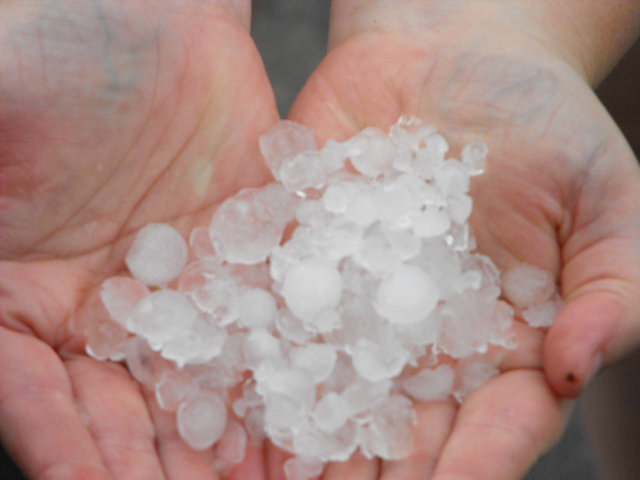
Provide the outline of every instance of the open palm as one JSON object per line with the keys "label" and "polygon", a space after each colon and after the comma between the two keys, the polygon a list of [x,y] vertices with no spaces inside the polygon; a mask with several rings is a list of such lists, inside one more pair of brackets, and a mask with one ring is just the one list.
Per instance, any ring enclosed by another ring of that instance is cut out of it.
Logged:
{"label": "open palm", "polygon": [[569,409],[561,397],[576,396],[602,359],[606,364],[638,342],[640,310],[640,175],[634,158],[617,129],[584,80],[539,43],[510,32],[496,32],[471,24],[457,28],[421,32],[381,28],[356,34],[334,48],[309,81],[292,110],[290,117],[313,128],[322,139],[346,139],[368,125],[388,129],[402,114],[421,117],[437,126],[452,144],[455,155],[466,142],[484,139],[491,150],[488,168],[472,185],[475,209],[471,219],[480,250],[492,257],[503,271],[525,261],[555,273],[566,304],[545,340],[542,331],[518,324],[519,349],[511,352],[494,352],[496,366],[503,372],[471,395],[461,407],[450,404],[420,404],[415,453],[405,461],[377,463],[358,458],[346,464],[330,465],[322,478],[350,478],[519,479],[531,465],[560,435]]}
{"label": "open palm", "polygon": [[257,52],[247,31],[251,5],[234,9],[231,1],[72,1],[2,2],[0,20],[0,307],[0,437],[30,477],[46,480],[84,478],[101,479],[186,478],[214,478],[211,452],[195,453],[179,440],[171,419],[154,408],[120,365],[96,362],[83,354],[81,326],[91,321],[92,299],[100,281],[124,269],[123,257],[137,229],[152,221],[168,222],[186,234],[193,226],[206,223],[216,205],[242,187],[259,185],[269,178],[258,153],[257,137],[278,119],[272,91]]}

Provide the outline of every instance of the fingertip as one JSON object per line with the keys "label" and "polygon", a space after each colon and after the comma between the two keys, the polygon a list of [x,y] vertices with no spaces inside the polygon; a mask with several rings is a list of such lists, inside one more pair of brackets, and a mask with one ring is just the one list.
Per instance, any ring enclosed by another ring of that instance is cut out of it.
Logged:
{"label": "fingertip", "polygon": [[575,398],[583,391],[585,387],[603,366],[617,359],[622,353],[623,348],[620,344],[620,336],[624,327],[626,316],[619,300],[610,295],[599,293],[583,295],[568,302],[559,313],[557,319],[548,332],[543,345],[543,361],[548,382],[557,394],[565,398]]}

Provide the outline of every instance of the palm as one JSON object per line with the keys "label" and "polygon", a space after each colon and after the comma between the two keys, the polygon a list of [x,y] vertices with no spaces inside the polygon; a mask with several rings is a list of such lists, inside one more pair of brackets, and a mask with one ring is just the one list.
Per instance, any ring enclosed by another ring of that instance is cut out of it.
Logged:
{"label": "palm", "polygon": [[[448,42],[446,33],[434,37],[388,33],[357,36],[334,49],[310,80],[291,112],[291,117],[314,128],[322,139],[349,137],[366,126],[390,127],[402,114],[418,116],[435,124],[453,144],[453,154],[467,141],[484,140],[489,144],[490,163],[486,173],[476,179],[472,187],[475,206],[472,222],[480,250],[492,257],[503,270],[519,262],[533,263],[556,273],[564,297],[571,300],[550,332],[545,349],[549,379],[557,390],[568,395],[579,391],[586,367],[572,362],[576,337],[565,339],[561,336],[588,311],[634,310],[638,308],[626,293],[638,288],[638,251],[631,238],[638,238],[635,207],[640,200],[637,166],[630,151],[594,95],[576,74],[532,43],[513,41],[520,49],[465,33]],[[414,456],[406,461],[381,465],[353,461],[348,465],[330,467],[326,478],[344,478],[344,472],[358,469],[364,479],[387,474],[391,478],[431,478],[427,472],[436,472],[435,478],[493,478],[518,479],[561,432],[564,408],[542,373],[543,334],[522,324],[517,328],[521,347],[512,353],[496,352],[496,363],[504,372],[472,395],[459,410],[449,405],[420,405],[419,445]]]}
{"label": "palm", "polygon": [[[135,2],[103,1],[93,2],[11,2],[3,8],[0,62],[2,74],[0,185],[0,427],[3,440],[33,477],[52,479],[94,474],[91,478],[107,478],[104,464],[115,478],[179,478],[187,460],[194,478],[211,478],[210,454],[194,454],[176,443],[170,421],[149,409],[141,393],[119,367],[96,363],[83,355],[76,326],[90,320],[94,286],[123,268],[123,254],[135,230],[152,221],[170,222],[185,234],[195,225],[205,223],[216,205],[238,189],[262,183],[269,177],[257,151],[257,136],[278,119],[273,96],[260,60],[246,29],[215,2]],[[65,445],[58,442],[60,432],[65,432]],[[159,440],[157,453],[154,444],[154,434]]]}

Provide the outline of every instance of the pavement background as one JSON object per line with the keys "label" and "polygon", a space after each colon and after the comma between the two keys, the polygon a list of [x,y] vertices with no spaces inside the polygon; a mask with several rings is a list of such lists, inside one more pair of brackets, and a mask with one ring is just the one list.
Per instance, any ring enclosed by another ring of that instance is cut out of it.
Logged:
{"label": "pavement background", "polygon": [[[328,26],[330,0],[254,0],[254,16],[252,32],[262,54],[276,94],[281,115],[285,116],[299,91],[310,74],[325,55]],[[523,480],[602,480],[595,454],[587,434],[579,405],[564,435],[557,446],[536,464]],[[635,149],[636,155],[640,155],[640,91],[637,87],[640,76],[640,41],[600,87],[598,93]],[[4,450],[0,447],[0,480],[26,480]]]}

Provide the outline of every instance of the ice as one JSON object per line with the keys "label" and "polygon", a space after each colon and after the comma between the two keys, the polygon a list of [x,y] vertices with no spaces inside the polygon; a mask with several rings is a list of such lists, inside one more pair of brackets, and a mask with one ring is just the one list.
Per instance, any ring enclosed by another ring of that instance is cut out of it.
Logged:
{"label": "ice", "polygon": [[440,236],[447,232],[451,225],[451,218],[446,211],[436,206],[429,206],[425,205],[422,209],[410,213],[409,217],[411,224],[411,228],[416,236],[420,238],[424,238]]}
{"label": "ice", "polygon": [[169,341],[182,335],[184,331],[189,331],[195,323],[199,315],[199,311],[187,297],[174,290],[159,290],[148,295],[139,302],[134,312],[129,318],[127,324],[129,331],[140,335],[148,341],[152,349],[159,350]]}
{"label": "ice", "polygon": [[331,345],[312,343],[302,347],[297,347],[291,350],[290,355],[292,365],[307,371],[312,377],[315,383],[319,383],[324,381],[331,375],[337,360],[337,352],[335,347]]}
{"label": "ice", "polygon": [[468,144],[463,148],[461,156],[463,163],[471,175],[477,175],[483,173],[486,168],[486,160],[489,150],[487,144],[484,142],[475,141]]}
{"label": "ice", "polygon": [[314,132],[310,129],[300,124],[287,120],[283,120],[270,129],[267,133],[261,136],[259,140],[260,148],[261,152],[269,165],[277,180],[280,178],[279,171],[282,164],[285,160],[300,153],[311,150],[316,150],[317,148]]}
{"label": "ice", "polygon": [[112,277],[104,281],[101,286],[100,296],[103,303],[110,315],[112,320],[121,325],[126,326],[128,319],[133,313],[138,303],[146,296],[150,293],[148,287],[138,280],[128,277],[122,277]]}
{"label": "ice", "polygon": [[132,337],[124,344],[124,352],[128,369],[132,376],[140,383],[148,387],[153,389],[157,381],[165,370],[173,368],[171,364],[160,356],[157,352],[153,351],[145,340],[140,337]]}
{"label": "ice", "polygon": [[285,187],[289,192],[298,193],[311,188],[318,189],[324,186],[327,177],[318,152],[305,152],[289,158],[282,163],[279,172],[280,179]]}
{"label": "ice", "polygon": [[344,425],[349,417],[349,405],[345,399],[340,395],[334,392],[328,392],[316,405],[313,414],[315,425],[324,432],[330,433],[334,432]]}
{"label": "ice", "polygon": [[187,263],[188,257],[188,246],[178,231],[169,225],[153,223],[142,228],[138,233],[125,259],[127,266],[134,277],[148,285],[165,285],[178,276]]}
{"label": "ice", "polygon": [[111,360],[117,362],[123,360],[125,356],[123,348],[128,338],[128,332],[123,326],[115,322],[109,321],[94,321],[89,324],[85,331],[87,339],[86,350],[89,355],[98,360]]}
{"label": "ice", "polygon": [[234,280],[227,271],[223,269],[219,262],[209,257],[190,263],[178,279],[178,290],[190,298],[199,309],[215,317],[221,326],[226,326],[237,320],[239,314],[238,309],[239,296],[237,286]]}
{"label": "ice", "polygon": [[266,204],[261,200],[258,189],[245,189],[221,204],[216,211],[212,219],[209,232],[216,250],[221,259],[232,263],[253,264],[265,261],[272,249],[279,244],[283,234],[285,225],[278,221],[280,217]]}
{"label": "ice", "polygon": [[189,238],[189,246],[195,258],[203,258],[215,255],[215,250],[207,227],[203,226],[200,226],[193,229]]}
{"label": "ice", "polygon": [[284,465],[284,469],[287,480],[308,480],[320,476],[324,467],[324,463],[314,458],[305,458],[297,456],[287,460]]}
{"label": "ice", "polygon": [[413,430],[417,422],[417,417],[411,401],[407,398],[398,394],[393,394],[375,406],[372,413],[370,422],[366,427],[367,434],[365,443],[361,447],[363,452],[368,458],[377,457],[390,460],[399,459],[405,457],[411,452],[413,445]]}
{"label": "ice", "polygon": [[[319,150],[312,130],[289,121],[281,122],[260,139],[260,147],[277,181],[238,192],[219,205],[208,226],[198,226],[190,234],[188,247],[174,228],[156,224],[143,228],[126,260],[134,278],[116,277],[104,281],[99,293],[105,308],[88,324],[86,351],[96,358],[125,361],[133,378],[154,393],[161,408],[176,414],[180,436],[196,450],[214,446],[214,466],[223,477],[244,458],[248,441],[261,442],[266,439],[292,456],[285,466],[289,480],[305,480],[320,475],[325,461],[346,461],[358,449],[367,456],[392,460],[411,456],[416,414],[414,403],[464,399],[499,372],[490,354],[492,347],[515,348],[514,309],[533,327],[548,327],[562,304],[553,275],[530,265],[520,265],[503,275],[489,258],[478,253],[469,220],[474,202],[469,194],[472,178],[486,168],[487,145],[477,141],[461,149],[461,160],[446,157],[450,145],[434,127],[417,118],[403,117],[387,133],[372,127],[345,141],[330,140]],[[165,235],[182,245],[178,255],[156,238]],[[163,268],[172,272],[149,280],[141,272],[159,273]]]}
{"label": "ice", "polygon": [[271,326],[275,319],[278,308],[275,299],[272,294],[265,290],[258,288],[252,288],[243,292],[239,298],[239,320],[242,325],[248,328],[267,328]]}
{"label": "ice", "polygon": [[183,372],[179,370],[173,370],[167,369],[161,373],[159,380],[155,385],[155,396],[158,403],[161,408],[166,411],[175,412],[188,395],[191,387],[191,383],[187,375]]}
{"label": "ice", "polygon": [[396,147],[386,134],[377,128],[370,127],[365,129],[345,143],[348,151],[351,162],[356,169],[363,174],[369,177],[375,178],[384,173],[390,171],[393,165],[393,161]]}
{"label": "ice", "polygon": [[334,307],[339,303],[342,291],[342,281],[340,273],[337,268],[329,264],[314,260],[305,260],[287,270],[284,277],[282,289],[282,294],[291,312],[299,318],[306,321],[311,321],[324,309]]}
{"label": "ice", "polygon": [[227,423],[226,428],[222,436],[216,445],[216,459],[219,463],[219,471],[230,467],[243,461],[245,457],[248,441],[248,435],[242,424],[235,420],[229,419]]}
{"label": "ice", "polygon": [[246,338],[242,346],[242,350],[244,358],[248,365],[255,366],[259,365],[263,361],[273,359],[279,359],[282,355],[279,340],[276,338],[265,329],[253,329]]}
{"label": "ice", "polygon": [[383,343],[377,343],[365,338],[362,338],[357,341],[352,354],[354,368],[361,377],[372,382],[376,382],[399,375],[406,364],[410,354],[398,343],[390,339]]}
{"label": "ice", "polygon": [[454,369],[449,365],[443,364],[433,369],[427,368],[421,370],[404,381],[403,386],[406,392],[413,398],[420,401],[429,402],[440,401],[444,400],[452,394],[455,376]]}
{"label": "ice", "polygon": [[196,319],[191,327],[183,332],[164,342],[161,353],[164,358],[175,361],[178,366],[182,367],[187,364],[200,364],[208,362],[221,354],[224,345],[228,337],[227,331],[218,325],[215,319],[205,314],[200,314]]}
{"label": "ice", "polygon": [[532,305],[524,310],[522,315],[524,319],[530,326],[534,327],[547,328],[552,325],[563,303],[558,294],[551,299],[542,303],[539,303]]}
{"label": "ice", "polygon": [[225,430],[227,422],[227,408],[223,399],[215,393],[211,392],[198,392],[185,400],[180,406],[177,412],[177,419],[178,429],[182,438],[195,450],[206,450],[215,444],[222,436]]}
{"label": "ice", "polygon": [[489,357],[481,354],[474,354],[461,360],[456,367],[456,378],[453,393],[456,399],[461,402],[475,390],[482,386],[493,377],[500,373]]}
{"label": "ice", "polygon": [[402,324],[413,323],[424,319],[435,307],[439,299],[438,287],[430,276],[422,269],[414,265],[402,264],[389,273],[380,284],[376,293],[375,306],[377,312],[394,323]]}
{"label": "ice", "polygon": [[528,264],[520,264],[511,269],[504,274],[502,279],[503,283],[502,287],[505,297],[515,305],[522,308],[526,308],[536,304],[543,303],[550,299],[556,290],[556,285],[554,273],[542,269],[534,265]]}

